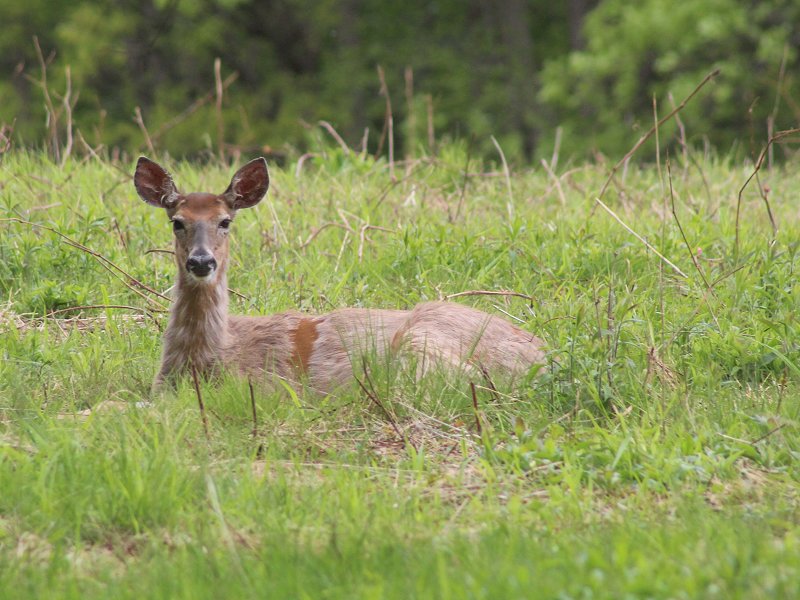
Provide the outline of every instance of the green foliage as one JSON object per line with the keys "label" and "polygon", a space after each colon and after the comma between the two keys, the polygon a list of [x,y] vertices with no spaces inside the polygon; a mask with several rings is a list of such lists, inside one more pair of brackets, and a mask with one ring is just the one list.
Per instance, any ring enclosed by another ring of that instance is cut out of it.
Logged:
{"label": "green foliage", "polygon": [[[433,128],[435,144],[455,138],[471,139],[473,156],[494,156],[493,134],[511,160],[552,155],[557,127],[562,127],[561,155],[584,156],[591,152],[622,153],[636,133],[651,124],[653,95],[663,116],[671,107],[670,93],[677,103],[715,66],[723,72],[682,114],[696,143],[704,139],[726,151],[738,140],[749,153],[752,137],[763,137],[768,117],[774,116],[773,131],[798,123],[797,39],[800,34],[800,1],[791,0],[745,3],[728,0],[628,3],[617,0],[559,3],[541,1],[389,3],[379,0],[228,0],[32,2],[5,0],[0,11],[0,123],[15,123],[18,144],[37,146],[50,122],[38,82],[42,74],[31,37],[38,36],[47,64],[47,80],[63,144],[67,125],[62,99],[67,90],[67,66],[71,75],[74,125],[89,143],[132,153],[147,147],[133,115],[139,106],[154,146],[177,156],[218,153],[222,140],[234,151],[303,152],[328,133],[317,127],[318,120],[328,120],[351,146],[358,147],[368,127],[368,150],[377,152],[387,113],[375,66],[383,66],[392,102],[396,157],[429,153],[428,126]],[[221,117],[215,111],[214,59],[220,58],[222,79],[239,74],[225,91]]]}
{"label": "green foliage", "polygon": [[[773,131],[796,126],[800,115],[792,98],[800,92],[800,82],[793,75],[798,63],[797,40],[800,35],[800,2],[777,0],[747,4],[733,0],[705,0],[701,2],[686,2],[650,0],[633,4],[619,0],[605,0],[587,18],[585,28],[586,48],[549,62],[543,74],[540,96],[555,121],[564,127],[565,149],[568,153],[591,147],[604,151],[624,149],[636,131],[646,131],[653,123],[653,97],[657,102],[659,117],[664,115],[693,90],[712,69],[720,68],[720,77],[680,114],[694,140],[705,139],[726,153],[737,142],[745,142],[745,155],[753,151],[749,143],[755,130],[760,138],[773,111],[776,118]],[[673,124],[664,133],[675,131]]]}

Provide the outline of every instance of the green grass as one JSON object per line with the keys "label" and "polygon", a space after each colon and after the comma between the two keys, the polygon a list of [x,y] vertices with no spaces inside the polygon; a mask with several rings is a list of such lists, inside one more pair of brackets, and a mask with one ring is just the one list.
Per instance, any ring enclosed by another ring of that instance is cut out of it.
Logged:
{"label": "green grass", "polygon": [[[410,441],[405,446],[382,411],[356,388],[328,398],[256,386],[257,430],[254,436],[248,384],[235,378],[202,387],[210,428],[205,437],[194,389],[187,381],[173,394],[147,406],[165,318],[153,303],[102,266],[103,260],[71,245],[50,230],[8,219],[19,219],[54,229],[89,248],[158,292],[169,289],[174,271],[170,255],[146,251],[170,248],[171,230],[164,214],[138,200],[128,177],[134,166],[90,159],[58,167],[36,153],[7,153],[0,167],[0,596],[11,598],[410,598],[791,598],[800,596],[800,360],[799,329],[797,169],[761,172],[780,231],[774,236],[755,184],[744,193],[738,252],[735,246],[737,194],[753,167],[698,155],[694,164],[672,166],[676,211],[703,276],[695,268],[671,210],[666,170],[630,167],[604,199],[622,219],[688,275],[678,276],[593,202],[608,170],[588,164],[560,173],[558,183],[539,169],[512,174],[509,187],[498,166],[472,164],[465,189],[465,148],[449,145],[436,160],[418,161],[391,181],[387,165],[329,151],[303,166],[273,167],[269,200],[238,216],[232,236],[232,311],[262,315],[293,308],[319,312],[342,306],[401,307],[467,290],[515,290],[534,298],[471,296],[457,300],[499,315],[507,313],[548,342],[550,363],[515,388],[477,383],[477,415],[466,376],[435,374],[420,382],[384,364],[369,367],[376,395]],[[181,190],[222,191],[233,168],[168,163]],[[134,307],[63,310],[88,305]]]}

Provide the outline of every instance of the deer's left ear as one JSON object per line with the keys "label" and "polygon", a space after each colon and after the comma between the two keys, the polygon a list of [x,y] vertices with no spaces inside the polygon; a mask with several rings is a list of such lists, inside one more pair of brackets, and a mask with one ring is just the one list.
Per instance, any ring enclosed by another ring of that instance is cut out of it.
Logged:
{"label": "deer's left ear", "polygon": [[223,195],[231,208],[237,210],[254,206],[264,197],[269,187],[269,177],[266,160],[262,157],[253,160],[246,164],[234,174],[229,186]]}

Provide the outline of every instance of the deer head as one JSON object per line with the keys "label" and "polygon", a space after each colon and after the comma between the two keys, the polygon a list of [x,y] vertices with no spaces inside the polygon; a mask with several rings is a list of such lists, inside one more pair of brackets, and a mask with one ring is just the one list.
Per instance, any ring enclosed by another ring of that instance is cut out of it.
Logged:
{"label": "deer head", "polygon": [[179,192],[168,172],[158,164],[145,157],[139,157],[133,182],[139,195],[148,204],[165,209],[172,224],[175,238],[175,252],[181,283],[193,285],[209,285],[216,282],[220,273],[224,273],[227,267],[229,246],[228,235],[230,226],[238,210],[256,205],[265,195],[269,186],[269,177],[265,158],[260,158],[250,161],[235,173],[226,191],[219,195],[208,193],[195,193],[183,194]]}

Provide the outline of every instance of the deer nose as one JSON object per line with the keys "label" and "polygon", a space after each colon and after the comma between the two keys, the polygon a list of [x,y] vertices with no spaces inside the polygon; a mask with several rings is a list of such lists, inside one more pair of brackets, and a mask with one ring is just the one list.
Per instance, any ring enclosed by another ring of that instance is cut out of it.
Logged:
{"label": "deer nose", "polygon": [[202,255],[194,255],[189,257],[186,264],[187,270],[194,275],[200,277],[206,277],[211,271],[217,267],[217,263],[213,256],[209,254],[204,254]]}

